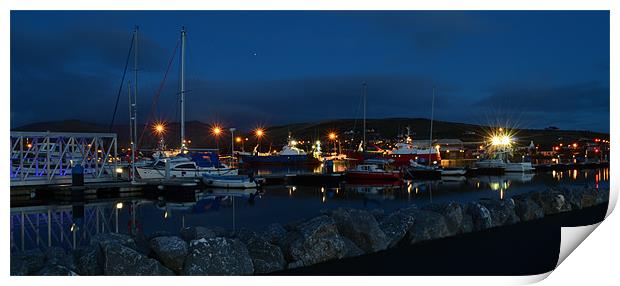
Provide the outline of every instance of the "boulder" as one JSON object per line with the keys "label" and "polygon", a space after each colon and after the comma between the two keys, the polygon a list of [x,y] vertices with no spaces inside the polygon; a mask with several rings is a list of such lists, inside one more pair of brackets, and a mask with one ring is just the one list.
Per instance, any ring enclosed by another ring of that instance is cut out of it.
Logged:
{"label": "boulder", "polygon": [[461,233],[463,234],[472,232],[474,229],[474,225],[472,216],[470,214],[464,213],[461,225]]}
{"label": "boulder", "polygon": [[284,269],[286,263],[281,249],[267,240],[271,237],[264,235],[260,235],[253,231],[245,229],[241,229],[232,233],[232,238],[237,238],[246,245],[254,266],[254,273],[260,274],[264,273],[268,273]]}
{"label": "boulder", "polygon": [[[34,273],[44,267],[45,263],[45,254],[38,250],[28,250],[11,255],[10,262],[11,260],[11,275],[25,275]],[[15,274],[12,273],[15,271]]]}
{"label": "boulder", "polygon": [[37,276],[78,276],[75,272],[68,268],[62,265],[47,264],[47,265],[37,272],[36,273]]}
{"label": "boulder", "polygon": [[415,221],[407,234],[407,240],[411,244],[423,241],[441,238],[448,236],[449,232],[447,226],[444,216],[435,212],[424,210],[411,210]]}
{"label": "boulder", "polygon": [[102,266],[103,262],[103,257],[101,249],[99,246],[91,245],[86,246],[78,248],[73,253],[73,255],[76,267],[76,272],[80,275],[103,275],[103,270]]}
{"label": "boulder", "polygon": [[252,261],[247,248],[240,240],[221,237],[203,238],[196,240],[192,240],[189,245],[189,252],[184,262],[183,275],[251,275],[254,271]]}
{"label": "boulder", "polygon": [[567,203],[564,195],[557,191],[553,190],[551,190],[544,192],[534,192],[531,196],[532,200],[536,203],[542,207],[546,215],[556,214],[561,212],[570,211],[571,209],[570,203]]}
{"label": "boulder", "polygon": [[67,269],[74,270],[75,268],[75,263],[72,255],[68,255],[66,251],[62,247],[52,246],[46,250],[45,255],[45,265],[60,265],[66,267]]}
{"label": "boulder", "polygon": [[387,247],[391,248],[396,246],[400,243],[414,223],[415,219],[413,218],[413,214],[405,209],[400,209],[384,217],[380,224],[380,227],[386,236]]}
{"label": "boulder", "polygon": [[91,245],[99,245],[103,249],[106,245],[111,244],[119,244],[130,248],[136,250],[137,246],[134,240],[131,236],[125,234],[113,233],[106,233],[104,234],[98,234],[91,237],[90,242]]}
{"label": "boulder", "polygon": [[491,214],[488,209],[484,206],[477,202],[471,202],[466,205],[465,213],[471,217],[472,221],[473,231],[478,231],[486,229],[492,227],[492,221]]}
{"label": "boulder", "polygon": [[154,238],[150,240],[150,246],[156,257],[163,265],[172,270],[176,272],[180,272],[183,268],[183,264],[186,256],[188,252],[188,247],[187,242],[179,237],[175,236],[160,236]]}
{"label": "boulder", "polygon": [[371,210],[370,211],[373,216],[374,216],[377,221],[382,221],[385,216],[385,210],[380,208],[376,208]]}
{"label": "boulder", "polygon": [[277,223],[272,223],[265,228],[262,233],[263,237],[265,237],[267,240],[269,242],[276,245],[281,245],[284,241],[286,239],[287,231],[281,224]]}
{"label": "boulder", "polygon": [[180,232],[180,235],[185,241],[190,242],[193,240],[198,240],[202,238],[207,238],[222,237],[227,236],[228,232],[224,229],[219,227],[214,227],[210,228],[199,226],[191,226],[183,228]]}
{"label": "boulder", "polygon": [[455,202],[448,202],[446,203],[426,205],[421,209],[433,211],[441,214],[444,216],[449,233],[449,235],[455,235],[463,232],[462,228],[463,216],[463,208],[459,203]]}
{"label": "boulder", "polygon": [[365,252],[360,248],[352,241],[346,237],[342,237],[343,240],[345,244],[346,252],[344,256],[345,257],[354,257],[359,256],[365,254]]}
{"label": "boulder", "polygon": [[597,193],[598,194],[596,203],[599,204],[608,204],[609,202],[609,188],[598,188],[600,189],[596,189]]}
{"label": "boulder", "polygon": [[515,202],[511,199],[507,199],[505,200],[480,200],[480,204],[482,204],[490,213],[492,221],[492,227],[496,227],[506,225],[514,224],[520,221],[518,217],[515,212]]}
{"label": "boulder", "polygon": [[135,250],[122,244],[114,243],[106,243],[103,247],[103,254],[104,258],[103,263],[103,270],[105,275],[111,275],[122,276],[126,275],[133,276],[138,276],[153,275],[157,276],[168,275],[175,275],[172,271],[164,266],[156,260],[147,257]]}
{"label": "boulder", "polygon": [[10,275],[13,276],[24,276],[29,274],[29,271],[27,263],[24,260],[20,259],[16,259],[13,257],[11,257],[10,262]]}
{"label": "boulder", "polygon": [[598,197],[601,197],[602,191],[594,188],[588,187],[564,187],[555,191],[562,194],[566,201],[566,203],[570,205],[570,209],[575,210],[590,207],[599,204],[602,200]]}
{"label": "boulder", "polygon": [[374,216],[369,211],[354,209],[340,209],[331,211],[330,215],[336,223],[338,231],[341,235],[350,239],[358,246],[367,253],[371,253],[385,249],[387,246],[387,239],[385,234],[381,229]]}
{"label": "boulder", "polygon": [[283,247],[285,257],[289,263],[287,267],[291,268],[310,265],[329,260],[341,258],[346,254],[346,248],[345,243],[338,231],[336,223],[332,217],[322,215],[298,224],[293,231],[288,232]]}
{"label": "boulder", "polygon": [[543,218],[545,213],[544,214],[544,209],[531,198],[531,194],[521,194],[523,195],[518,195],[511,197],[514,201],[515,205],[515,214],[519,217],[520,221],[528,221]]}
{"label": "boulder", "polygon": [[164,236],[174,236],[174,234],[170,232],[166,231],[155,231],[150,234],[146,236],[147,240],[151,240],[154,238]]}
{"label": "boulder", "polygon": [[134,241],[136,246],[135,250],[139,252],[144,255],[149,256],[151,255],[150,240],[150,239],[141,232],[139,232],[133,236]]}

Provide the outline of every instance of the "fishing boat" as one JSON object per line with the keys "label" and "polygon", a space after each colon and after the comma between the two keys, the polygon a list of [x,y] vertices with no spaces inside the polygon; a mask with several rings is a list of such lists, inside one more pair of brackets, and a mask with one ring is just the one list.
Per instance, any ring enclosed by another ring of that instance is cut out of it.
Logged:
{"label": "fishing boat", "polygon": [[390,181],[401,180],[403,176],[401,172],[397,170],[386,170],[378,165],[370,164],[362,164],[358,165],[353,169],[346,171],[345,175],[345,179],[347,182],[354,181],[372,181],[381,180]]}
{"label": "fishing boat", "polygon": [[409,135],[409,127],[407,127],[407,134],[405,140],[401,142],[395,144],[395,148],[384,156],[393,160],[394,160],[394,165],[399,166],[404,166],[409,165],[410,161],[429,163],[438,164],[441,160],[440,154],[437,148],[419,148],[413,145],[411,137]]}
{"label": "fishing boat", "polygon": [[289,132],[287,143],[280,152],[273,154],[272,153],[262,154],[257,151],[257,146],[252,154],[244,153],[239,153],[241,163],[249,165],[312,165],[321,163],[317,159],[310,155],[300,148],[296,147],[297,141],[292,138]]}
{"label": "fishing boat", "polygon": [[203,174],[202,180],[205,185],[212,187],[223,188],[246,189],[250,189],[257,188],[259,185],[255,179],[249,176],[239,175],[221,175]]}

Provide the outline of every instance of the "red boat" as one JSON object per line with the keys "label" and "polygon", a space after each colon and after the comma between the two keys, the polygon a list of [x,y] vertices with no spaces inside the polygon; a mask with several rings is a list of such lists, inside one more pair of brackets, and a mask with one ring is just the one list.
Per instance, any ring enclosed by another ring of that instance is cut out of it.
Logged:
{"label": "red boat", "polygon": [[354,181],[393,181],[402,180],[403,176],[402,172],[396,170],[392,171],[385,170],[376,165],[367,164],[357,165],[354,169],[345,172],[345,180],[349,182]]}

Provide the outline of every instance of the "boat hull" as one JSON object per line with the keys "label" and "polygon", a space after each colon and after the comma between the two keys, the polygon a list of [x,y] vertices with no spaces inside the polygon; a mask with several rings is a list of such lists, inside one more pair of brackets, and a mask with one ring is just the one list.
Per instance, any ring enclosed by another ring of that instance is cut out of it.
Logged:
{"label": "boat hull", "polygon": [[398,172],[358,172],[353,171],[345,173],[345,180],[350,181],[396,181],[402,179],[402,173]]}
{"label": "boat hull", "polygon": [[202,180],[204,184],[211,187],[224,188],[246,189],[250,189],[258,187],[258,184],[254,181],[250,181],[247,177],[243,176],[203,176]]}
{"label": "boat hull", "polygon": [[267,156],[245,155],[240,156],[241,163],[249,165],[308,165],[319,164],[320,162],[313,158],[306,155],[283,155]]}
{"label": "boat hull", "polygon": [[[201,178],[204,174],[211,175],[237,175],[239,170],[235,169],[225,168],[227,169],[199,170],[182,170],[174,169],[170,170],[170,178]],[[141,179],[162,179],[166,178],[166,171],[162,169],[143,167],[136,167],[136,170]]]}

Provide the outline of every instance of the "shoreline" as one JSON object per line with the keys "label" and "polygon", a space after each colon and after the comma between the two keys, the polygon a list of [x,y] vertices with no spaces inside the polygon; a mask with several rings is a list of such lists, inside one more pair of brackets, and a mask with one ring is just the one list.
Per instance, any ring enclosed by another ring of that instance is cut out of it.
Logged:
{"label": "shoreline", "polygon": [[28,251],[11,256],[11,275],[264,275],[505,275],[523,275],[544,273],[555,268],[559,251],[560,227],[592,224],[603,220],[607,207],[610,189],[576,188],[563,187],[525,193],[505,200],[483,199],[466,203],[448,202],[420,206],[413,205],[387,213],[345,208],[324,211],[319,215],[286,225],[274,223],[259,231],[245,229],[233,230],[192,226],[181,229],[179,236],[166,232],[157,232],[147,237],[139,232],[133,236],[115,233],[99,234],[91,239],[90,244],[68,252],[58,247],[50,247],[43,253],[39,251]]}

